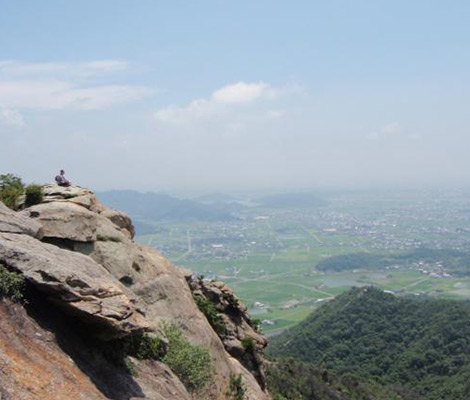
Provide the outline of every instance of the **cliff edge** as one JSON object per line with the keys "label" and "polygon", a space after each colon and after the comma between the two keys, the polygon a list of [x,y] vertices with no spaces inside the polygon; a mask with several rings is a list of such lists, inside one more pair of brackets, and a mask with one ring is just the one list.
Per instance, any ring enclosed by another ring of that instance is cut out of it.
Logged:
{"label": "cliff edge", "polygon": [[[265,388],[263,350],[267,343],[247,314],[246,309],[229,288],[218,282],[208,283],[194,277],[188,271],[175,267],[156,250],[136,244],[133,240],[134,228],[131,221],[124,213],[104,207],[90,190],[78,187],[65,188],[54,185],[46,185],[42,202],[15,212],[0,204],[0,269],[25,281],[25,301],[14,302],[0,289],[0,399],[40,400],[45,399],[83,400],[106,399],[120,400],[143,399],[159,400],[232,399],[238,394],[248,400],[270,400]],[[169,326],[174,327],[189,345],[204,349],[209,355],[210,375],[203,387],[187,387],[184,372],[173,370],[164,362],[172,342],[167,333]],[[159,347],[155,357],[142,357],[138,351],[130,351],[141,338],[158,338]]]}

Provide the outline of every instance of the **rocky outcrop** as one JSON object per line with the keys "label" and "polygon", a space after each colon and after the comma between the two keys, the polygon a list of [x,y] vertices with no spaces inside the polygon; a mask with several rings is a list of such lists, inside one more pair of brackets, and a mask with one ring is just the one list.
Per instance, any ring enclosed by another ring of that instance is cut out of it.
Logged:
{"label": "rocky outcrop", "polygon": [[251,319],[244,304],[234,295],[233,290],[221,282],[215,282],[205,281],[200,277],[196,277],[192,275],[187,276],[188,283],[194,296],[204,301],[210,302],[217,310],[220,321],[219,325],[224,328],[218,329],[218,334],[222,341],[227,352],[241,362],[255,377],[262,388],[265,388],[264,361],[264,349],[267,345],[267,341],[263,335],[259,333],[257,323]]}
{"label": "rocky outcrop", "polygon": [[12,233],[16,233],[29,235],[33,237],[40,238],[42,237],[42,225],[39,223],[25,216],[23,216],[13,211],[6,206],[0,201],[0,232]]}
{"label": "rocky outcrop", "polygon": [[43,226],[43,238],[51,238],[64,239],[77,242],[91,242],[96,240],[97,221],[94,213],[78,204],[65,202],[49,202],[29,207],[20,214],[36,220]]}
{"label": "rocky outcrop", "polygon": [[130,218],[125,214],[119,211],[107,209],[103,211],[102,210],[101,215],[109,219],[116,227],[120,228],[123,233],[133,239],[135,234],[135,229]]}
{"label": "rocky outcrop", "polygon": [[6,299],[0,300],[0,400],[135,400],[140,399],[163,400],[191,400],[190,396],[184,387],[166,365],[158,361],[130,359],[135,376],[130,375],[126,370],[103,357],[100,344],[92,341],[84,341],[82,336],[77,335],[73,319],[64,319],[63,315],[50,307],[38,297],[33,296],[27,312],[24,307]]}
{"label": "rocky outcrop", "polygon": [[5,233],[0,233],[0,259],[9,269],[20,273],[50,300],[71,314],[80,316],[83,321],[93,326],[93,332],[107,339],[128,335],[146,330],[149,325],[144,316],[143,308],[139,306],[137,298],[104,269],[90,258],[80,254],[64,250],[52,245],[46,244],[26,235]]}
{"label": "rocky outcrop", "polygon": [[[20,231],[6,231],[0,234],[0,259],[9,269],[20,273],[49,301],[57,305],[60,310],[90,327],[84,334],[98,333],[101,338],[107,339],[129,335],[146,330],[158,332],[163,321],[179,325],[189,341],[209,349],[213,365],[212,382],[202,391],[189,395],[174,374],[164,365],[156,361],[131,360],[139,375],[134,379],[125,378],[133,385],[137,384],[139,390],[125,399],[198,399],[219,400],[232,398],[227,394],[231,377],[242,375],[247,400],[266,400],[270,398],[264,387],[262,351],[266,344],[265,339],[250,326],[251,322],[243,306],[230,300],[236,298],[226,285],[198,285],[189,279],[190,273],[174,266],[157,251],[137,244],[133,242],[134,228],[129,218],[121,212],[106,209],[89,190],[76,187],[66,188],[48,184],[43,203],[25,208],[15,216],[39,226],[37,232],[20,224]],[[225,323],[226,334],[219,336],[194,301],[193,296],[198,293],[213,301]],[[96,369],[91,365],[84,369],[93,382],[98,382]],[[108,398],[121,400],[117,393]],[[99,387],[102,394],[107,391]]]}

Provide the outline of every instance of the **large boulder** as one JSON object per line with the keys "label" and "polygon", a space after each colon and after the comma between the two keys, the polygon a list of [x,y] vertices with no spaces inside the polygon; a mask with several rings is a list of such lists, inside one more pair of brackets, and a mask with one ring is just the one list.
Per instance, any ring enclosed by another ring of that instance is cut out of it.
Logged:
{"label": "large boulder", "polygon": [[62,249],[39,241],[26,235],[6,233],[0,233],[0,260],[10,269],[20,273],[50,300],[69,313],[78,316],[83,322],[95,326],[94,332],[104,339],[111,339],[147,330],[149,325],[142,308],[135,296],[129,291],[101,266],[87,256]]}
{"label": "large boulder", "polygon": [[101,215],[107,218],[116,226],[120,229],[126,232],[127,235],[132,239],[135,234],[135,229],[130,218],[124,213],[120,211],[107,209],[103,211],[102,210]]}
{"label": "large boulder", "polygon": [[96,224],[96,238],[97,242],[105,242],[109,241],[117,243],[131,243],[131,239],[130,234],[127,230],[120,228],[103,215],[99,214],[95,214]]}
{"label": "large boulder", "polygon": [[26,209],[20,213],[23,216],[39,221],[43,227],[43,237],[48,238],[65,239],[80,242],[90,242],[96,240],[96,233],[97,227],[96,214],[81,206],[72,202],[63,202],[55,201],[52,202],[35,205]]}
{"label": "large boulder", "polygon": [[13,233],[19,233],[24,234],[35,237],[40,238],[42,237],[42,228],[41,224],[36,221],[31,219],[26,216],[19,214],[10,209],[1,202],[0,203],[0,232]]}
{"label": "large boulder", "polygon": [[96,212],[102,207],[95,195],[91,190],[77,186],[63,187],[54,184],[43,186],[44,198],[43,203],[54,202],[68,202],[77,204],[91,211]]}

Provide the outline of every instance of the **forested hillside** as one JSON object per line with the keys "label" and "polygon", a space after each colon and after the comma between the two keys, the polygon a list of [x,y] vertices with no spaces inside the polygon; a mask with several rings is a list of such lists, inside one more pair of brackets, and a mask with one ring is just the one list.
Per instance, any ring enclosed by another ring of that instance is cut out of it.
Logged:
{"label": "forested hillside", "polygon": [[402,386],[422,395],[426,399],[432,400],[443,399],[468,399],[470,394],[470,303],[461,301],[421,299],[413,298],[399,298],[371,287],[365,288],[354,288],[319,309],[303,322],[279,337],[273,339],[270,348],[270,355],[277,357],[292,357],[298,360],[314,363],[342,375],[346,374],[364,379],[372,379],[384,385]]}
{"label": "forested hillside", "polygon": [[318,263],[316,267],[321,271],[349,271],[357,269],[372,270],[378,270],[393,266],[408,267],[412,266],[417,263],[430,263],[434,264],[439,263],[449,272],[456,276],[468,276],[470,273],[470,253],[458,250],[450,249],[440,249],[418,248],[413,250],[394,254],[382,253],[377,254],[365,252],[342,254],[326,258]]}
{"label": "forested hillside", "polygon": [[383,386],[376,382],[347,375],[339,375],[313,364],[292,359],[283,359],[271,364],[267,370],[267,383],[274,400],[389,400],[425,400],[409,390],[391,385]]}

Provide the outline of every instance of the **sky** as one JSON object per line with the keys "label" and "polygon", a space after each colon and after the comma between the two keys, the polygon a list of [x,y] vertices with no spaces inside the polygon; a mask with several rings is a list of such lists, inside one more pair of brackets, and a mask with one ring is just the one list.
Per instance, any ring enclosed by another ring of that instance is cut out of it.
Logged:
{"label": "sky", "polygon": [[28,182],[50,182],[62,167],[73,183],[99,190],[118,189],[194,193],[246,190],[304,190],[317,187],[432,186],[449,185],[468,186],[470,175],[470,2],[462,0],[330,0],[326,1],[274,0],[98,0],[0,0],[0,173],[13,172]]}

